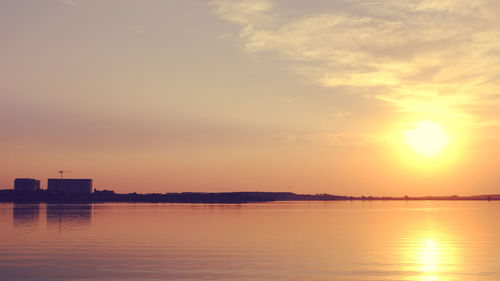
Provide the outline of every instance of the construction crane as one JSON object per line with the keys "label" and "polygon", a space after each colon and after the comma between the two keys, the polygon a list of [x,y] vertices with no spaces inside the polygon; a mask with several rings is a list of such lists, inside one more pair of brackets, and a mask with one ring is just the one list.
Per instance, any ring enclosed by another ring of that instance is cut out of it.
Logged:
{"label": "construction crane", "polygon": [[60,173],[60,178],[63,179],[63,174],[66,173],[71,173],[71,171],[69,171],[59,170],[58,173]]}

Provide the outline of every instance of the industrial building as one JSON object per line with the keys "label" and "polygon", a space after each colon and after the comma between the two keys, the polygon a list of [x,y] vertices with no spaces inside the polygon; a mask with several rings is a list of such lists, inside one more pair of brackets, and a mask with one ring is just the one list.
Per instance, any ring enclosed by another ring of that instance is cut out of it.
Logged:
{"label": "industrial building", "polygon": [[16,178],[14,181],[14,190],[22,192],[35,191],[40,189],[40,181],[38,180],[33,179],[29,178]]}
{"label": "industrial building", "polygon": [[53,193],[70,194],[92,194],[92,179],[48,179],[48,183],[47,187],[49,192]]}

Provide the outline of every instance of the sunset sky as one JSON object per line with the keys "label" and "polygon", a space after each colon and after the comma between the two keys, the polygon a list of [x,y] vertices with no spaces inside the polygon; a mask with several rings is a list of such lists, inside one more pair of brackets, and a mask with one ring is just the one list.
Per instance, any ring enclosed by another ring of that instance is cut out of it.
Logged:
{"label": "sunset sky", "polygon": [[247,191],[288,191],[300,193],[327,193],[347,195],[459,195],[500,193],[500,2],[495,0],[389,1],[331,1],[267,0],[245,1],[184,1],[2,0],[0,9],[0,188],[12,188],[15,177],[40,178],[45,189],[47,178],[57,178],[59,169],[68,170],[67,178],[92,178],[96,189],[113,189],[118,192]]}

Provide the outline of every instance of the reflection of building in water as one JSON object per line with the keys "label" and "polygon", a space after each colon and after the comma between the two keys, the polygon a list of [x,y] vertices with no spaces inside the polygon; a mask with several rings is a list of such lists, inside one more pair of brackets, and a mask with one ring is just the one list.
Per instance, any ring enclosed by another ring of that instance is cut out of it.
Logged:
{"label": "reflection of building in water", "polygon": [[39,219],[39,204],[25,204],[13,203],[13,218],[14,226],[22,226],[20,225],[29,226],[34,226],[38,225]]}
{"label": "reflection of building in water", "polygon": [[22,192],[32,191],[39,190],[40,188],[40,181],[38,180],[33,179],[29,178],[16,178],[14,181],[14,190]]}
{"label": "reflection of building in water", "polygon": [[47,204],[47,225],[50,227],[58,227],[60,230],[66,227],[71,227],[88,226],[91,224],[92,208],[91,204]]}

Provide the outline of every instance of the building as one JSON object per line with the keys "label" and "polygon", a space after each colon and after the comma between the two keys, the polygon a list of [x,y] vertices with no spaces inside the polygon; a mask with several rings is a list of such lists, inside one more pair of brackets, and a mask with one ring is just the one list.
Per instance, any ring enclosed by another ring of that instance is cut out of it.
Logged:
{"label": "building", "polygon": [[40,189],[40,181],[38,180],[33,179],[29,178],[16,178],[14,181],[14,190],[24,192],[31,191],[35,191]]}
{"label": "building", "polygon": [[73,194],[92,194],[92,179],[48,179],[48,191],[52,193]]}

